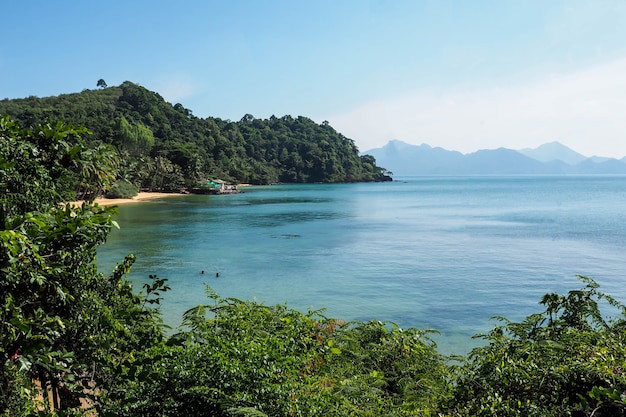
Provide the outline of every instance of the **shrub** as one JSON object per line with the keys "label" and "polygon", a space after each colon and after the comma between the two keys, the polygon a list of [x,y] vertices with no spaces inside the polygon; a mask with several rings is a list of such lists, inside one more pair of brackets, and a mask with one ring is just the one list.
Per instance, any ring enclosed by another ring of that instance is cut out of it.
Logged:
{"label": "shrub", "polygon": [[134,377],[111,393],[109,405],[101,409],[100,415],[131,416],[137,415],[290,416],[372,416],[433,415],[438,399],[445,397],[447,369],[433,343],[426,340],[423,332],[402,330],[382,322],[349,323],[326,318],[318,312],[300,313],[283,305],[267,306],[255,302],[221,298],[213,293],[214,305],[199,306],[188,311],[183,319],[187,330],[172,337],[168,344],[154,346],[139,356],[136,364],[142,364],[133,373]]}
{"label": "shrub", "polygon": [[[623,318],[624,306],[597,290],[598,284],[585,277],[580,277],[587,285],[583,289],[569,291],[568,295],[548,294],[540,300],[546,309],[542,313],[531,315],[518,324],[499,317],[503,323],[483,337],[488,341],[488,345],[474,349],[460,370],[455,382],[454,403],[450,407],[458,416],[596,416],[625,416],[626,368],[626,336]],[[599,303],[602,299],[622,312],[622,320],[609,322],[600,312]]]}
{"label": "shrub", "polygon": [[106,195],[107,198],[131,198],[137,195],[139,190],[136,186],[125,180],[117,180],[113,185],[109,191]]}

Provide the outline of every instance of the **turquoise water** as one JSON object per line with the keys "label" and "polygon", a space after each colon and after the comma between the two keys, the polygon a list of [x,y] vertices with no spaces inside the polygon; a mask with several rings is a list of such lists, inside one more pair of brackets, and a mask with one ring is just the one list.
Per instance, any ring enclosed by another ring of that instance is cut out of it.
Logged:
{"label": "turquoise water", "polygon": [[139,257],[130,276],[138,288],[151,273],[168,279],[172,290],[165,294],[163,309],[167,323],[177,326],[184,310],[207,301],[204,288],[206,282],[222,296],[258,300],[267,304],[285,303],[299,310],[326,308],[326,316],[347,319],[392,321],[402,327],[433,328],[441,332],[435,339],[443,352],[464,354],[479,342],[470,336],[487,331],[496,323],[489,318],[501,314],[515,321],[540,310],[539,299],[545,292],[563,292],[581,286],[575,274],[587,275],[599,281],[602,290],[626,301],[624,274],[626,270],[626,177],[400,178],[391,183],[362,184],[284,185],[246,188],[244,194],[215,196],[197,195],[169,197],[145,203],[120,206],[117,219],[121,227],[98,252],[100,268],[105,272],[130,252]]}

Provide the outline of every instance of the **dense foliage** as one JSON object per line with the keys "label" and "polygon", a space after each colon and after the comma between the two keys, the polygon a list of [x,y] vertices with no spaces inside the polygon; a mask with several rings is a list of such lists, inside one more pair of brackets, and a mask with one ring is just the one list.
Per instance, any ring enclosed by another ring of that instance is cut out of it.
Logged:
{"label": "dense foliage", "polygon": [[[385,181],[390,179],[386,170],[377,166],[372,156],[360,156],[353,141],[339,133],[326,122],[318,124],[307,118],[287,116],[262,120],[246,114],[238,123],[211,117],[204,119],[195,116],[180,104],[170,105],[159,95],[131,82],[125,82],[119,86],[43,98],[7,99],[0,101],[0,113],[9,115],[26,126],[33,126],[48,120],[68,120],[87,127],[93,134],[89,139],[90,144],[113,145],[117,150],[121,163],[115,179],[127,182],[138,188],[173,190],[193,187],[198,180],[216,178],[236,183],[267,184],[281,182],[299,183],[331,182]],[[107,84],[98,82],[99,87]]]}
{"label": "dense foliage", "polygon": [[[484,337],[488,344],[473,351],[459,373],[454,392],[453,415],[474,416],[591,416],[626,416],[626,308],[609,296],[598,291],[598,285],[587,277],[580,277],[586,284],[584,289],[570,291],[566,296],[553,293],[545,295],[541,301],[545,311],[530,316],[518,324],[501,317],[504,324],[496,327]],[[617,312],[617,318],[609,321],[601,313],[599,306],[604,300],[607,308]]]}
{"label": "dense foliage", "polygon": [[433,345],[421,331],[389,329],[379,322],[348,324],[323,317],[317,312],[301,313],[281,305],[270,307],[253,302],[222,298],[212,293],[213,304],[194,308],[185,314],[184,323],[186,330],[172,337],[169,344],[153,347],[142,355],[144,379],[119,386],[104,414],[120,416],[151,415],[197,415],[201,409],[206,415],[221,416],[253,415],[260,416],[426,415],[442,395],[446,385],[447,368]]}
{"label": "dense foliage", "polygon": [[62,203],[69,183],[83,189],[86,196],[94,196],[112,177],[106,174],[116,167],[115,151],[108,147],[90,147],[84,142],[85,128],[46,123],[23,130],[15,120],[0,117],[0,377],[0,416],[84,415],[86,407],[98,416],[328,416],[626,416],[626,307],[602,292],[593,280],[580,276],[584,286],[565,295],[546,294],[540,302],[543,310],[517,323],[504,318],[465,359],[442,357],[426,331],[400,329],[388,322],[346,322],[326,317],[319,311],[303,313],[281,305],[271,306],[219,296],[207,287],[208,303],[188,310],[178,331],[166,338],[158,308],[167,280],[153,276],[138,294],[124,277],[135,260],[130,254],[108,275],[96,270],[95,249],[104,242],[113,226],[115,210],[94,205],[90,200],[78,207]]}
{"label": "dense foliage", "polygon": [[[97,271],[95,262],[96,248],[105,241],[111,228],[116,225],[112,218],[114,210],[87,203],[77,207],[61,204],[66,181],[79,183],[94,172],[108,167],[99,164],[92,149],[85,147],[81,136],[86,130],[59,123],[39,125],[32,129],[21,129],[16,122],[5,117],[0,120],[0,268],[0,412],[9,416],[29,415],[42,405],[34,401],[38,388],[43,388],[41,403],[46,392],[54,409],[67,409],[77,406],[81,397],[86,398],[85,390],[91,387],[109,385],[118,378],[116,368],[131,358],[132,353],[148,343],[158,342],[162,337],[158,316],[122,277],[134,260],[132,255],[107,277]],[[92,179],[91,184],[97,187],[98,182]]]}

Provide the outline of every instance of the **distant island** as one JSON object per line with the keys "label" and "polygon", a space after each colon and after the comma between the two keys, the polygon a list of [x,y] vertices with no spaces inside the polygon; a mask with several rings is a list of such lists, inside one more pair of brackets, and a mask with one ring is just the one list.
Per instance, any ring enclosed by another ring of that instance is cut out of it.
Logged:
{"label": "distant island", "polygon": [[397,176],[450,175],[587,175],[592,174],[605,175],[626,174],[626,159],[620,159],[584,156],[557,142],[550,142],[533,149],[514,150],[505,148],[482,150],[467,154],[425,144],[413,145],[397,140],[391,140],[381,148],[371,149],[363,153],[373,156],[378,163],[386,167]]}

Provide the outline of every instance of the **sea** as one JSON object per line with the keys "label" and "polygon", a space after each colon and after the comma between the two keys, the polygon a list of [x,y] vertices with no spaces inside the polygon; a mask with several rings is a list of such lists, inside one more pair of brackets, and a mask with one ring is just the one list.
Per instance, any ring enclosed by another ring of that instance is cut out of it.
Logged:
{"label": "sea", "polygon": [[206,295],[207,286],[221,296],[255,301],[268,305],[281,304],[303,312],[321,310],[324,316],[349,321],[379,320],[402,327],[437,331],[430,336],[443,354],[465,355],[485,340],[474,336],[487,333],[500,323],[495,316],[517,321],[544,310],[539,302],[543,294],[554,292],[562,294],[584,287],[577,275],[593,278],[600,286],[600,290],[626,303],[626,176],[529,176],[521,177],[396,177],[393,182],[341,184],[293,184],[242,187],[243,193],[227,195],[184,195],[119,206],[116,219],[120,226],[98,250],[99,271],[107,273],[130,252],[138,257],[128,277],[138,291],[152,274],[167,279],[171,290],[164,293],[161,307],[165,321],[175,332],[185,311],[199,304],[212,304]]}

